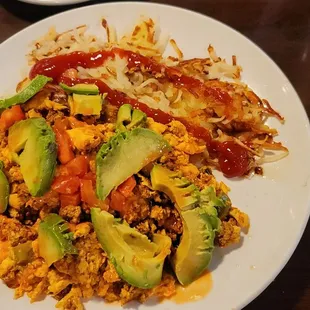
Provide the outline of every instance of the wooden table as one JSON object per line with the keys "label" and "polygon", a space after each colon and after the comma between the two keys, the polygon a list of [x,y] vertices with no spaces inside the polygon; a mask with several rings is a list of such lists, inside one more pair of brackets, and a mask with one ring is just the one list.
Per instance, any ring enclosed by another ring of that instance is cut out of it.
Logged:
{"label": "wooden table", "polygon": [[[158,0],[157,2],[172,4],[191,9],[215,18],[233,27],[251,39],[272,57],[288,77],[296,89],[309,115],[310,115],[310,0]],[[309,224],[294,255],[281,273],[265,292],[248,306],[245,310],[267,310],[271,309],[292,310],[310,310],[310,252],[309,248],[310,240],[310,226]],[[62,7],[42,7],[20,3],[14,0],[0,0],[0,42],[34,22],[50,15],[72,8],[72,6]],[[94,1],[95,4],[104,1]]]}

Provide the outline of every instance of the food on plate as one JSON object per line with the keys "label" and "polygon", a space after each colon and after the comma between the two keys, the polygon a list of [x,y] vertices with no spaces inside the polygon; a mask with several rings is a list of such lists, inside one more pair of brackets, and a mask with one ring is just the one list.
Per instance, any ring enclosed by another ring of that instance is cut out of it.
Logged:
{"label": "food on plate", "polygon": [[[237,63],[237,59],[234,55],[230,64],[218,56],[212,46],[208,46],[209,58],[197,58],[185,60],[183,54],[173,39],[169,40],[159,32],[152,19],[145,19],[130,32],[119,39],[111,26],[103,18],[102,23],[107,32],[107,43],[86,33],[86,26],[80,26],[74,30],[59,34],[53,29],[44,37],[35,42],[35,48],[29,55],[29,61],[33,66],[29,76],[33,78],[39,74],[49,76],[59,83],[71,86],[82,84],[91,84],[97,86],[110,104],[118,108],[123,104],[130,104],[158,122],[166,124],[173,120],[179,120],[192,135],[206,143],[205,162],[220,170],[228,177],[239,177],[254,172],[262,174],[261,164],[278,160],[289,154],[287,148],[280,143],[273,140],[278,131],[266,125],[266,120],[271,117],[277,118],[280,122],[284,122],[284,118],[274,110],[266,99],[261,99],[246,85],[240,81],[241,68]],[[169,41],[176,52],[176,56],[167,56],[164,52]]]}
{"label": "food on plate", "polygon": [[0,213],[1,213],[5,212],[8,204],[9,190],[10,192],[9,185],[9,184],[6,176],[2,170],[3,168],[3,164],[4,163],[0,162]]}
{"label": "food on plate", "polygon": [[102,145],[96,156],[96,188],[98,197],[103,200],[109,195],[112,190],[127,180],[128,178],[137,173],[145,166],[163,155],[167,151],[170,149],[168,142],[160,135],[151,130],[142,128],[136,128],[131,131],[116,133],[116,135],[110,139],[108,143]]}
{"label": "food on plate", "polygon": [[[132,31],[119,39],[106,20],[101,20],[107,34],[106,40],[88,34],[84,25],[60,34],[52,29],[42,38],[36,41],[28,57],[31,68],[29,76],[17,85],[17,95],[0,101],[1,114],[0,121],[0,159],[2,163],[0,173],[0,277],[8,287],[15,289],[16,299],[26,294],[33,303],[46,295],[55,297],[59,309],[83,309],[82,300],[98,296],[109,302],[127,303],[132,300],[143,302],[151,297],[168,298],[175,294],[177,285],[186,286],[196,281],[207,270],[216,247],[226,247],[240,242],[242,234],[248,232],[249,216],[233,206],[228,196],[229,188],[213,176],[212,169],[220,169],[227,177],[242,177],[258,171],[263,162],[277,160],[287,155],[288,151],[281,143],[273,141],[277,132],[265,124],[266,118],[273,116],[283,121],[279,113],[240,81],[240,69],[234,56],[232,65],[217,56],[212,46],[207,49],[211,57],[186,60],[175,42],[158,34],[154,22],[144,17]],[[165,49],[169,41],[175,50],[176,56],[166,56]],[[280,154],[266,155],[268,149]]]}
{"label": "food on plate", "polygon": [[45,217],[44,220],[39,223],[38,234],[38,247],[40,258],[41,256],[49,267],[55,262],[61,260],[65,255],[70,254],[78,254],[77,250],[72,244],[73,236],[72,232],[69,232],[69,226],[60,216],[56,214],[51,213]]}
{"label": "food on plate", "polygon": [[61,86],[66,92],[71,93],[85,95],[98,95],[99,93],[99,89],[96,85],[88,84],[77,84],[71,87],[61,83],[58,85]]}
{"label": "food on plate", "polygon": [[120,278],[132,286],[144,289],[153,288],[161,283],[163,268],[166,257],[170,254],[171,240],[169,237],[161,234],[154,234],[151,242],[146,235],[142,234],[135,229],[130,227],[126,222],[121,222],[106,211],[102,211],[98,208],[92,208],[91,213],[92,222],[98,239],[104,250],[113,264]]}
{"label": "food on plate", "polygon": [[151,181],[153,189],[164,192],[175,204],[175,207],[178,211],[182,221],[183,233],[178,247],[175,252],[171,257],[172,266],[178,280],[183,285],[188,285],[198,278],[208,266],[211,259],[214,246],[215,233],[220,229],[220,221],[218,217],[218,212],[212,200],[213,196],[216,196],[212,187],[206,188],[200,192],[198,188],[184,177],[177,176],[178,174],[167,169],[162,166],[156,165],[151,172]]}
{"label": "food on plate", "polygon": [[57,156],[57,145],[55,139],[55,134],[47,123],[44,118],[31,118],[19,121],[9,128],[7,140],[8,140],[8,148],[13,159],[20,167],[20,171],[27,187],[32,196],[41,196],[46,193],[49,189],[53,179],[56,166]]}
{"label": "food on plate", "polygon": [[86,116],[89,115],[95,115],[100,116],[101,111],[102,107],[102,96],[100,95],[91,95],[93,96],[78,94],[74,93],[70,99],[69,103],[71,114],[72,115],[76,115],[81,114]]}
{"label": "food on plate", "polygon": [[20,92],[13,96],[5,99],[0,99],[0,107],[1,109],[8,108],[14,105],[24,103],[34,96],[37,93],[45,86],[47,82],[51,81],[52,79],[45,76],[39,75],[37,75],[27,86],[23,88]]}

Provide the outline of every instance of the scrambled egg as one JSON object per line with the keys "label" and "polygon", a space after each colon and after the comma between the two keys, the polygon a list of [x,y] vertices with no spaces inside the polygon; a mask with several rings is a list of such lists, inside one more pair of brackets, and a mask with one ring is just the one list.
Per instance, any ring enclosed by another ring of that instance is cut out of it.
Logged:
{"label": "scrambled egg", "polygon": [[206,150],[206,146],[197,139],[189,135],[185,127],[181,122],[177,121],[173,121],[166,125],[161,124],[156,122],[150,118],[148,118],[147,123],[148,128],[162,134],[169,143],[173,148],[173,150],[167,154],[162,156],[160,160],[163,163],[169,168],[173,170],[181,171],[185,177],[189,178],[190,180],[194,180],[199,175],[199,171],[197,167],[192,163],[190,161],[191,156],[197,154],[201,154]]}
{"label": "scrambled egg", "polygon": [[[18,298],[27,293],[32,303],[45,295],[50,295],[58,299],[57,308],[67,310],[84,310],[81,299],[96,296],[102,297],[108,302],[117,301],[124,304],[132,300],[143,302],[153,295],[163,298],[172,296],[175,292],[175,280],[172,275],[164,272],[160,285],[152,289],[145,290],[134,287],[128,284],[121,279],[97,240],[92,224],[85,219],[83,204],[76,206],[72,205],[60,206],[60,196],[55,192],[51,191],[42,197],[31,197],[21,175],[20,168],[11,162],[7,148],[7,141],[3,141],[0,147],[0,159],[4,157],[5,171],[11,186],[8,211],[12,219],[0,214],[0,244],[3,248],[0,264],[0,278],[9,286],[15,289],[15,297]],[[150,236],[155,233],[167,235],[176,243],[183,231],[182,219],[172,203],[165,195],[153,190],[148,175],[149,171],[147,166],[145,170],[137,175],[137,184],[132,195],[127,198],[127,209],[122,216],[126,221],[142,233]],[[159,161],[170,169],[180,171],[200,189],[212,185],[217,191],[228,193],[229,189],[223,182],[218,183],[206,167],[197,168],[191,160],[194,155],[203,156],[206,147],[188,133],[184,125],[176,120],[166,125],[155,122],[152,118],[147,118],[147,127],[163,135],[173,147],[172,151],[162,156]],[[49,268],[39,254],[37,234],[38,223],[53,210],[57,210],[59,215],[68,221],[74,238],[74,244],[80,254],[76,256],[68,255],[56,262]],[[111,123],[78,126],[67,130],[73,145],[78,153],[87,153],[93,156],[98,147],[104,142],[108,141],[115,133],[115,125]],[[241,228],[248,229],[249,225],[248,215],[233,207],[226,218],[222,220],[221,228],[217,238],[218,246],[226,246],[240,241]],[[26,241],[32,241],[33,259],[25,264],[18,264],[9,254],[10,248]],[[38,109],[38,101],[28,104],[28,117],[35,117],[39,114]],[[50,109],[62,108],[44,99],[44,105],[50,104]],[[95,172],[95,162],[92,158],[89,163],[90,171]],[[53,117],[61,117],[58,111]]]}
{"label": "scrambled egg", "polygon": [[76,224],[80,222],[80,218],[82,211],[80,206],[77,206],[69,205],[67,206],[61,206],[59,210],[59,215],[64,219],[68,221],[73,224]]}
{"label": "scrambled egg", "polygon": [[67,130],[67,132],[70,137],[73,144],[76,149],[82,152],[88,152],[97,148],[101,143],[103,139],[103,136],[99,130],[94,126],[83,126],[85,127],[72,128],[74,129]]}
{"label": "scrambled egg", "polygon": [[249,216],[245,213],[241,211],[237,208],[232,207],[229,213],[230,217],[231,216],[237,221],[238,225],[239,226],[247,231],[250,227],[250,223]]}

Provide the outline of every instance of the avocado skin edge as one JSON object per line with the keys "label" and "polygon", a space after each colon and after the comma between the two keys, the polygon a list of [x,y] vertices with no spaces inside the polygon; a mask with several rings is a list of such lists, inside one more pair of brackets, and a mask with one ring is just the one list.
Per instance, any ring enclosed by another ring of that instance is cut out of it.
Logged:
{"label": "avocado skin edge", "polygon": [[98,86],[94,84],[77,84],[73,86],[69,86],[63,83],[60,83],[59,86],[64,90],[69,93],[72,93],[86,95],[97,95],[100,93],[99,90]]}

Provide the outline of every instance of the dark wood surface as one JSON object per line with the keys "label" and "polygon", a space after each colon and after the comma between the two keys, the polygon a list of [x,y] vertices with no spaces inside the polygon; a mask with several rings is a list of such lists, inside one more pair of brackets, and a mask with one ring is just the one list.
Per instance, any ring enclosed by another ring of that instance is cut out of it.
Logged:
{"label": "dark wood surface", "polygon": [[[181,6],[213,17],[233,27],[252,40],[262,48],[280,67],[288,77],[296,89],[310,117],[310,0],[158,0],[157,2]],[[285,268],[275,280],[258,298],[244,309],[249,310],[267,310],[271,309],[292,310],[310,310],[310,251],[309,247],[310,241],[310,226],[309,224],[296,251]],[[55,7],[45,7],[26,4],[13,0],[0,0],[0,42],[34,22],[56,13],[72,8],[77,6]],[[105,1],[94,1],[91,3],[99,3]],[[222,296],[225,298],[225,291]]]}

